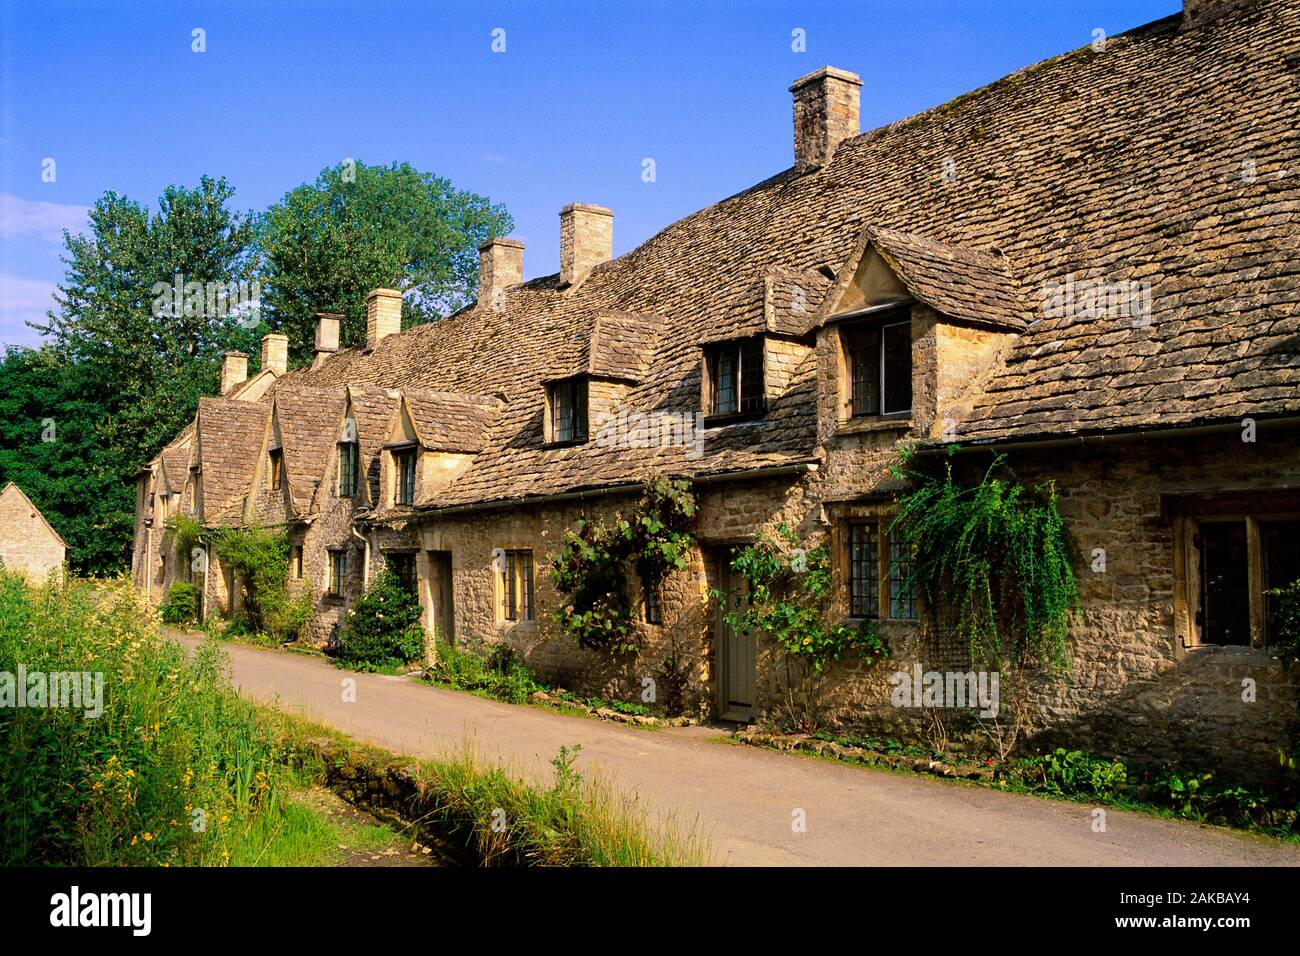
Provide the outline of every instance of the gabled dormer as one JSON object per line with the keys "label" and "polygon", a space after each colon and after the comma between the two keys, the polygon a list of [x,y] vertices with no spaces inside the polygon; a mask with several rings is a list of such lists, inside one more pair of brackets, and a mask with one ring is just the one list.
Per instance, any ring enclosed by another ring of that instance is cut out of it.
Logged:
{"label": "gabled dormer", "polygon": [[343,389],[282,385],[272,394],[270,424],[249,498],[248,519],[267,523],[277,523],[306,517],[311,513],[319,484],[323,481],[325,467],[330,457],[331,431],[341,412],[344,402]]}
{"label": "gabled dormer", "polygon": [[549,377],[544,381],[543,428],[544,443],[550,446],[581,444],[600,432],[607,424],[616,420],[626,405],[630,389],[642,380],[661,320],[656,315],[603,310],[594,314],[581,328],[569,354],[559,356]]}
{"label": "gabled dormer", "polygon": [[500,399],[486,396],[406,389],[395,403],[386,428],[380,463],[381,508],[402,509],[435,502],[439,493],[467,469],[488,440],[490,430],[502,407]]}
{"label": "gabled dormer", "polygon": [[942,441],[962,419],[986,377],[1012,339],[1027,327],[1028,312],[1013,268],[1005,257],[994,252],[953,246],[911,234],[868,227],[839,272],[816,317],[818,360],[818,432],[823,443],[839,435],[882,430],[899,431]]}
{"label": "gabled dormer", "polygon": [[813,320],[831,282],[828,277],[820,271],[771,266],[744,286],[701,342],[701,406],[708,427],[761,418],[790,388],[799,367],[812,355],[814,343]]}

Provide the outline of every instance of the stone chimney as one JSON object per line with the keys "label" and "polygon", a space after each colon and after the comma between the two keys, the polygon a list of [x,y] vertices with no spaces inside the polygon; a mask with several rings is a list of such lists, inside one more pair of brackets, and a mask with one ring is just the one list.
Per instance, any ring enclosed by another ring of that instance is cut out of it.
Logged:
{"label": "stone chimney", "polygon": [[272,333],[264,336],[261,341],[261,370],[271,369],[277,375],[283,375],[287,371],[288,349],[288,338],[285,334]]}
{"label": "stone chimney", "polygon": [[504,308],[504,295],[506,288],[523,282],[522,267],[524,246],[520,241],[497,237],[479,247],[479,289],[477,302],[479,307],[501,312]]}
{"label": "stone chimney", "polygon": [[220,391],[223,396],[229,393],[233,388],[246,380],[247,376],[248,354],[240,352],[226,352],[223,356],[220,385]]}
{"label": "stone chimney", "polygon": [[400,332],[401,326],[402,297],[399,291],[391,289],[377,289],[370,292],[367,297],[367,319],[366,350],[373,350],[381,340],[390,335]]}
{"label": "stone chimney", "polygon": [[314,368],[319,366],[331,354],[338,351],[341,315],[330,313],[316,313]]}
{"label": "stone chimney", "polygon": [[826,165],[840,142],[859,133],[860,98],[861,79],[856,74],[826,66],[799,79],[789,88],[793,96],[794,144],[796,168],[805,169]]}
{"label": "stone chimney", "polygon": [[604,207],[579,203],[573,203],[561,209],[561,266],[560,277],[561,285],[572,285],[582,280],[595,266],[612,258],[612,211]]}

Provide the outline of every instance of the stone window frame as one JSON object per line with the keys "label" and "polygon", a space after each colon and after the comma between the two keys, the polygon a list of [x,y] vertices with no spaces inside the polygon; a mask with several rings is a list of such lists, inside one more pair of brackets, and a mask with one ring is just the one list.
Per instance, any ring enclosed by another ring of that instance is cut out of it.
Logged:
{"label": "stone window frame", "polygon": [[304,575],[304,549],[302,544],[291,544],[290,549],[290,573],[292,578],[297,579],[301,579]]}
{"label": "stone window frame", "polygon": [[[1269,646],[1267,617],[1268,605],[1262,526],[1275,522],[1300,522],[1300,510],[1295,509],[1295,492],[1247,491],[1162,496],[1161,510],[1172,526],[1174,550],[1174,586],[1175,628],[1180,645],[1185,649],[1237,647],[1264,650]],[[1249,617],[1249,644],[1220,644],[1203,640],[1199,616],[1202,600],[1199,536],[1203,523],[1243,522],[1246,528]]]}
{"label": "stone window frame", "polygon": [[279,491],[283,489],[284,469],[283,447],[268,448],[268,488],[272,491]]}
{"label": "stone window frame", "polygon": [[661,585],[653,584],[642,577],[641,581],[642,597],[641,605],[642,613],[642,623],[654,626],[661,626],[663,622]]}
{"label": "stone window frame", "polygon": [[[392,502],[394,506],[413,506],[416,500],[420,449],[414,442],[391,447],[390,452],[393,471]],[[409,476],[405,465],[409,459]]]}
{"label": "stone window frame", "polygon": [[[913,417],[915,402],[914,376],[915,366],[913,331],[913,309],[911,303],[891,303],[885,306],[835,317],[838,366],[839,396],[838,419],[843,422],[882,421],[905,421]],[[904,379],[907,383],[908,409],[883,410],[889,366],[885,359],[885,329],[906,326],[909,345],[909,365]],[[854,383],[855,379],[853,339],[873,331],[880,337],[875,354],[876,403],[877,411],[855,411]]]}
{"label": "stone window frame", "polygon": [[496,585],[496,614],[498,623],[510,625],[527,625],[532,623],[536,616],[536,569],[532,548],[510,548],[501,550],[501,566],[494,574]]}
{"label": "stone window frame", "polygon": [[[420,583],[419,576],[418,550],[411,548],[386,548],[382,553],[385,568],[397,576],[412,594],[418,596]],[[409,576],[403,572],[403,567],[409,567]]]}
{"label": "stone window frame", "polygon": [[[707,343],[702,347],[701,382],[701,403],[706,427],[760,418],[766,415],[768,408],[766,374],[766,343],[763,334]],[[735,369],[735,407],[728,409],[718,408],[718,365],[723,355],[734,350],[736,354]],[[755,356],[758,361],[756,371],[753,366]]]}
{"label": "stone window frame", "polygon": [[[853,621],[868,620],[892,624],[917,624],[920,619],[920,603],[917,596],[902,590],[902,575],[894,575],[895,562],[891,553],[892,537],[887,530],[897,512],[892,503],[875,503],[830,503],[832,572],[835,593],[842,595],[847,619]],[[852,603],[851,556],[852,529],[854,525],[873,525],[876,530],[875,551],[876,615],[854,615]],[[896,613],[901,605],[911,611],[910,615]]]}
{"label": "stone window frame", "polygon": [[328,550],[329,556],[327,574],[326,596],[332,598],[341,600],[344,596],[347,571],[347,548],[342,548]]}
{"label": "stone window frame", "polygon": [[[338,471],[337,492],[340,499],[353,498],[358,494],[360,487],[360,451],[359,442],[355,439],[345,439],[337,442],[338,458]],[[349,467],[345,467],[345,461],[349,463]]]}
{"label": "stone window frame", "polygon": [[[590,439],[590,386],[589,375],[576,375],[545,382],[544,431],[546,444],[554,446],[567,446],[585,443]],[[561,400],[568,395],[573,409],[573,432],[562,435],[560,426],[561,410]]]}

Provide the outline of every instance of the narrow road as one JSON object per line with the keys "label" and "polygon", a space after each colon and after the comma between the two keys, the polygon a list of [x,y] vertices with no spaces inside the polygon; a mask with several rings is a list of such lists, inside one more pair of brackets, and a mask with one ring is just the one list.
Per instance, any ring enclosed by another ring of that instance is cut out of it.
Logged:
{"label": "narrow road", "polygon": [[[229,644],[233,680],[245,694],[334,727],[350,736],[404,754],[431,758],[472,740],[484,757],[502,762],[540,782],[553,780],[549,762],[562,745],[582,744],[578,767],[601,775],[654,810],[694,824],[711,839],[717,861],[737,865],[1054,865],[1071,866],[1300,865],[1299,847],[1221,829],[1107,809],[1105,833],[1094,832],[1090,807],[720,743],[722,733],[704,728],[646,730],[492,701],[399,678],[339,671],[320,659]],[[343,702],[344,679],[356,679],[356,702]],[[798,810],[807,822],[803,833],[791,827]],[[179,638],[192,647],[197,637]]]}

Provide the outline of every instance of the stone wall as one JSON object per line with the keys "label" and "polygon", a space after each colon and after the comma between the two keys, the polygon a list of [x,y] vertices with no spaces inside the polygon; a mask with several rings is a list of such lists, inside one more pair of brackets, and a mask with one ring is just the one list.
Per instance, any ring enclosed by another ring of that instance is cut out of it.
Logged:
{"label": "stone wall", "polygon": [[0,556],[6,568],[22,571],[34,580],[42,581],[53,571],[57,571],[62,567],[65,557],[64,545],[35,508],[13,485],[0,495]]}

